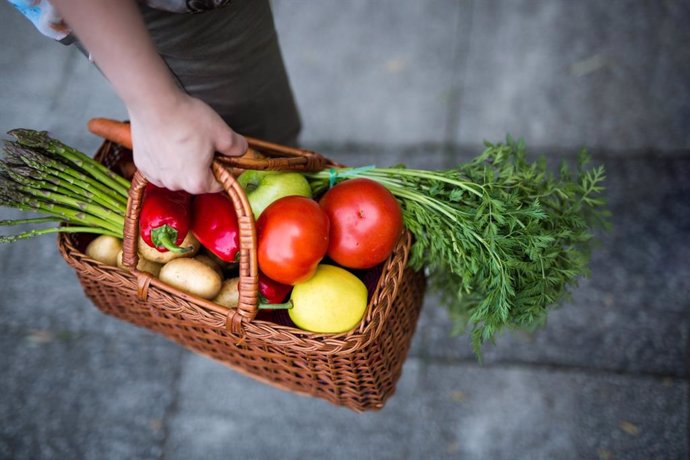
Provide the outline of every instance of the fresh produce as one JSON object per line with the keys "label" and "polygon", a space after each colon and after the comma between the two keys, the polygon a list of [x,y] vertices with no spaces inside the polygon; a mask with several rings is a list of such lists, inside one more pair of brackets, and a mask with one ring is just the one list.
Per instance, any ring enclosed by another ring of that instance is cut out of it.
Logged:
{"label": "fresh produce", "polygon": [[160,280],[170,285],[183,291],[200,297],[206,299],[212,299],[217,296],[221,289],[222,279],[220,275],[210,267],[203,263],[192,258],[178,258],[166,263],[161,269],[159,275]]}
{"label": "fresh produce", "polygon": [[[277,308],[284,309],[292,306],[283,303],[291,292],[292,286],[284,285],[271,280],[261,273],[259,273],[259,292],[260,300],[258,308],[263,309],[270,309]],[[235,277],[223,281],[219,294],[212,300],[216,303],[229,308],[236,308],[239,301],[239,278]]]}
{"label": "fresh produce", "polygon": [[365,285],[353,274],[342,268],[330,265],[323,264],[318,266],[315,275],[308,280],[295,285],[290,299],[293,305],[288,311],[291,319],[300,329],[320,333],[336,333],[345,332],[355,327],[361,320],[366,310],[367,304],[367,290]]}
{"label": "fresh produce", "polygon": [[[150,261],[145,258],[140,254],[136,268],[140,271],[151,273],[154,277],[158,277],[161,269],[162,268],[162,264]],[[126,268],[123,263],[123,252],[124,251],[120,250],[117,255],[117,267],[122,268]]]}
{"label": "fresh produce", "polygon": [[381,183],[401,202],[404,223],[414,236],[409,265],[418,271],[426,267],[432,288],[440,293],[459,332],[471,326],[473,347],[478,354],[482,345],[505,327],[532,329],[544,323],[549,309],[567,297],[569,287],[576,285],[579,277],[588,273],[587,263],[594,228],[607,225],[607,213],[601,195],[604,167],[587,168],[589,157],[582,152],[575,173],[564,162],[556,174],[547,170],[545,159],[535,162],[527,161],[524,143],[508,140],[506,144],[488,144],[482,154],[472,161],[445,171],[414,170],[403,167],[387,168],[345,168],[308,174],[315,196],[325,191],[333,180],[365,177]]}
{"label": "fresh produce", "polygon": [[234,205],[228,196],[223,193],[212,193],[194,196],[192,203],[192,232],[204,247],[225,262],[237,262],[239,255],[239,229],[237,216]]}
{"label": "fresh produce", "polygon": [[182,242],[180,246],[188,249],[183,252],[174,252],[170,251],[166,252],[161,252],[147,244],[140,235],[138,240],[138,253],[140,254],[145,258],[153,262],[164,264],[172,260],[179,258],[190,258],[195,256],[200,249],[201,245],[192,232],[189,232]]}
{"label": "fresh produce", "polygon": [[259,271],[258,282],[260,299],[261,303],[265,305],[266,309],[271,304],[280,304],[284,302],[292,290],[292,286],[280,283],[271,279]]}
{"label": "fresh produce", "polygon": [[219,293],[211,300],[216,304],[230,308],[237,308],[239,301],[239,292],[238,288],[239,282],[239,277],[223,280]]}
{"label": "fresh produce", "polygon": [[[603,167],[589,167],[587,154],[582,154],[575,169],[564,164],[555,172],[547,168],[546,161],[528,162],[524,146],[509,139],[505,144],[490,145],[474,160],[441,172],[393,167],[335,168],[305,175],[315,196],[320,196],[340,181],[368,178],[384,186],[400,203],[405,227],[415,236],[408,264],[415,270],[425,269],[431,283],[448,307],[458,333],[469,326],[475,350],[506,327],[532,329],[544,323],[548,312],[566,298],[581,276],[588,274],[587,261],[596,230],[608,226],[608,213],[601,195],[605,178]],[[4,143],[5,158],[0,161],[0,205],[38,213],[40,217],[2,221],[0,225],[31,224],[54,224],[46,228],[39,228],[0,238],[2,243],[54,232],[79,232],[122,238],[129,182],[88,157],[41,132],[21,129],[9,132],[15,140]],[[257,220],[259,269],[272,279],[290,285],[306,283],[328,249],[329,219],[314,201],[304,197],[284,197],[270,204]],[[301,205],[278,205],[289,200],[302,200]],[[232,237],[229,244],[208,243],[226,249],[235,243]],[[195,213],[194,219],[204,221],[210,214]],[[229,260],[235,262],[237,245]]]}
{"label": "fresh produce", "polygon": [[108,235],[99,235],[87,245],[85,252],[86,255],[95,260],[111,266],[117,266],[117,258],[118,254],[122,249],[122,241],[118,238]]}
{"label": "fresh produce", "polygon": [[0,225],[63,223],[67,225],[28,230],[15,235],[0,237],[0,242],[9,242],[55,232],[73,232],[109,235],[118,238],[122,238],[129,183],[86,155],[50,137],[46,133],[25,129],[18,129],[8,132],[16,141],[6,141],[4,145],[5,156],[0,163],[0,205],[37,213],[42,217],[1,221]]}
{"label": "fresh produce", "polygon": [[258,247],[257,252],[259,269],[268,277],[283,284],[294,285],[310,278],[315,272],[318,264],[325,255],[328,247],[329,222],[326,215],[315,201],[302,196],[287,196],[276,201],[265,209],[256,224]]}
{"label": "fresh produce", "polygon": [[106,118],[92,118],[87,125],[89,131],[96,135],[121,145],[131,150],[133,146],[132,141],[130,128],[130,124]]}
{"label": "fresh produce", "polygon": [[397,200],[384,186],[370,179],[360,178],[343,181],[336,185],[324,194],[319,203],[328,216],[330,224],[329,244],[327,255],[341,266],[356,269],[365,269],[370,268],[386,260],[391,253],[403,230],[403,221],[401,207]]}
{"label": "fresh produce", "polygon": [[208,255],[204,254],[197,254],[194,258],[208,266],[218,273],[222,278],[223,272],[221,265],[215,259]]}
{"label": "fresh produce", "polygon": [[294,172],[268,171],[246,170],[237,179],[239,183],[245,191],[253,212],[255,219],[258,219],[260,215],[268,205],[282,197],[294,195],[311,198],[311,189],[309,184],[302,174]]}
{"label": "fresh produce", "polygon": [[189,230],[191,217],[191,195],[183,190],[173,191],[148,183],[145,189],[139,219],[140,236],[151,247],[163,253],[170,251],[180,253],[188,252],[193,248],[181,246]]}

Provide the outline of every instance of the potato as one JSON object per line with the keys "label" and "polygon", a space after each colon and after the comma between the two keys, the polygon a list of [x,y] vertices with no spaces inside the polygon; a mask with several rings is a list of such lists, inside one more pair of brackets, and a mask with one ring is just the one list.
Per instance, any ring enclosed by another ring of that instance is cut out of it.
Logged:
{"label": "potato", "polygon": [[231,278],[223,281],[220,291],[212,300],[215,303],[230,308],[235,308],[238,306],[239,298],[239,289],[238,291],[239,278]]}
{"label": "potato", "polygon": [[91,242],[87,247],[85,252],[87,256],[95,260],[110,266],[117,266],[117,254],[122,248],[122,241],[116,237],[105,235],[100,235]]}
{"label": "potato", "polygon": [[220,265],[211,257],[205,254],[198,254],[193,258],[203,263],[216,271],[222,278],[223,276],[223,271]]}
{"label": "potato", "polygon": [[[139,255],[139,259],[137,265],[137,269],[143,272],[147,272],[151,274],[157,278],[162,267],[162,264],[150,261],[146,259]],[[121,268],[125,268],[122,262],[123,256],[123,251],[121,250],[117,256],[117,266]]]}
{"label": "potato", "polygon": [[194,248],[190,251],[185,253],[177,253],[170,251],[160,252],[155,248],[150,247],[141,237],[139,237],[138,248],[139,253],[145,258],[150,261],[164,264],[172,260],[179,258],[187,258],[194,257],[199,250],[200,246],[200,242],[194,237],[190,230],[180,246],[184,248],[192,246]]}
{"label": "potato", "polygon": [[215,270],[201,262],[192,258],[180,258],[172,260],[164,265],[159,274],[159,279],[168,284],[185,292],[207,299],[212,299],[218,294],[221,288],[222,278]]}

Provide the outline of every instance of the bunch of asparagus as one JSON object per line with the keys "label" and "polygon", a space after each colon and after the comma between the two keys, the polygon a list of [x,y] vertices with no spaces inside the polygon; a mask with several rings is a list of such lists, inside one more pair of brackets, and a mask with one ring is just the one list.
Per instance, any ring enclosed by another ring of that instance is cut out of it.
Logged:
{"label": "bunch of asparagus", "polygon": [[30,230],[10,236],[0,236],[0,243],[9,242],[55,232],[74,232],[103,234],[122,238],[128,191],[130,183],[86,155],[49,136],[46,132],[26,129],[15,129],[8,133],[15,139],[6,141],[4,145],[4,157],[0,161],[0,206],[39,213],[41,217],[0,221],[0,225],[37,224],[54,223],[58,225]]}

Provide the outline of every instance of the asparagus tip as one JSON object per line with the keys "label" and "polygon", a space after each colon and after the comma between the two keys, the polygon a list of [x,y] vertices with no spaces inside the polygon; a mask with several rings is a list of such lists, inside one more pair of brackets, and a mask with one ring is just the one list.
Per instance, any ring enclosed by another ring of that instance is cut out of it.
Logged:
{"label": "asparagus tip", "polygon": [[8,131],[8,134],[14,137],[19,144],[29,147],[39,147],[50,141],[50,137],[47,131],[40,131],[23,128],[16,128]]}

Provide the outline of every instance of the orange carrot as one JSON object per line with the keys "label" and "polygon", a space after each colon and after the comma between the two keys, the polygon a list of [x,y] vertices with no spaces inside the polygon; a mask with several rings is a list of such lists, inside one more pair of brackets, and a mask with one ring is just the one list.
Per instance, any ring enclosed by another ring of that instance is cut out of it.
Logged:
{"label": "orange carrot", "polygon": [[129,123],[126,123],[115,120],[104,118],[92,118],[87,124],[89,131],[96,135],[104,138],[108,140],[119,144],[127,148],[132,149],[132,143],[130,127]]}

